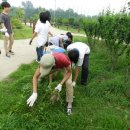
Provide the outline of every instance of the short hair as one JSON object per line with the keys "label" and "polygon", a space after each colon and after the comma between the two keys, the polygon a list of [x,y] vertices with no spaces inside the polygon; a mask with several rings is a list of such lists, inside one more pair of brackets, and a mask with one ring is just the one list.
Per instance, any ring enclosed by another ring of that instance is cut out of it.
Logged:
{"label": "short hair", "polygon": [[43,23],[47,23],[45,22],[48,21],[50,22],[51,18],[51,15],[49,11],[44,11],[46,12],[41,12],[39,17],[41,22]]}
{"label": "short hair", "polygon": [[45,12],[41,12],[39,16],[39,18],[41,22],[42,23],[46,23],[46,21],[47,21]]}
{"label": "short hair", "polygon": [[50,23],[51,19],[51,15],[49,11],[46,11],[45,13],[47,21],[49,21]]}
{"label": "short hair", "polygon": [[9,7],[11,7],[11,5],[7,2],[2,2],[1,5],[2,9]]}
{"label": "short hair", "polygon": [[68,54],[69,59],[76,64],[78,62],[79,56],[79,51],[77,49],[73,49],[69,51]]}
{"label": "short hair", "polygon": [[72,36],[71,32],[67,32],[66,34],[68,37],[69,38],[73,41],[73,34]]}

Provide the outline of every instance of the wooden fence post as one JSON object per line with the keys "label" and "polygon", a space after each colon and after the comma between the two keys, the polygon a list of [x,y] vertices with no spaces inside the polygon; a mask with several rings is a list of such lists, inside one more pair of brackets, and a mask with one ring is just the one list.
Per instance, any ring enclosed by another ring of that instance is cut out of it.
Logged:
{"label": "wooden fence post", "polygon": [[26,27],[27,20],[26,22],[26,18],[24,21]]}
{"label": "wooden fence post", "polygon": [[36,22],[33,21],[33,33],[34,33]]}
{"label": "wooden fence post", "polygon": [[78,33],[80,33],[80,26],[78,29]]}
{"label": "wooden fence post", "polygon": [[32,27],[32,21],[30,19],[30,27]]}

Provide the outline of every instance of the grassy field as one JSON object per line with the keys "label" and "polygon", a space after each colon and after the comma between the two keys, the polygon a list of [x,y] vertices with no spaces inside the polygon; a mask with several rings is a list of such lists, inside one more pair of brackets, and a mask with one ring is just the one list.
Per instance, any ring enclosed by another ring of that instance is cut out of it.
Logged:
{"label": "grassy field", "polygon": [[[16,40],[23,39],[27,39],[32,37],[32,28],[28,27],[23,25],[23,28],[21,29],[16,29],[12,30],[14,31],[14,39]],[[2,39],[2,35],[0,33],[0,39]]]}
{"label": "grassy field", "polygon": [[[129,87],[130,81],[130,77],[126,82],[125,77],[125,66],[124,57],[120,58],[119,63],[116,70],[113,72],[110,71],[110,64],[106,49],[102,43],[97,43],[91,51],[90,60],[90,66],[89,81],[86,87],[81,86],[78,81],[77,85],[75,89],[75,97],[73,106],[73,113],[71,116],[67,116],[66,112],[65,93],[64,89],[61,94],[62,98],[62,102],[51,106],[49,99],[50,97],[50,93],[47,88],[48,82],[48,78],[44,79],[43,83],[39,84],[38,93],[38,99],[36,103],[33,108],[29,108],[26,104],[26,101],[32,92],[32,83],[31,83],[34,72],[37,67],[37,63],[33,63],[29,65],[22,65],[17,71],[13,73],[5,80],[0,83],[0,130],[126,130],[130,129],[130,98],[125,96],[124,94]],[[61,78],[60,76],[55,78],[53,84],[54,88],[58,83]],[[74,40],[86,41],[85,38],[78,37]]]}
{"label": "grassy field", "polygon": [[[68,31],[66,26],[59,26],[59,28],[57,29],[59,29],[72,32],[72,33],[76,33],[85,34],[85,33],[83,29],[82,30],[81,28],[79,33],[77,28],[68,27]],[[57,27],[56,26],[56,28],[57,28]]]}
{"label": "grassy field", "polygon": [[19,30],[18,29],[14,29],[14,37],[16,40],[21,39],[27,39],[32,37],[32,28],[30,27],[24,26],[23,29]]}

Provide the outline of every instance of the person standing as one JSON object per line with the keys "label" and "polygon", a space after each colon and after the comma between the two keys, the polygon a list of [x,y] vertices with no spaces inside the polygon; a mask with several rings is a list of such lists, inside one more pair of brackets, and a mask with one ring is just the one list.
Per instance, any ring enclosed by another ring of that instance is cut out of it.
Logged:
{"label": "person standing", "polygon": [[[6,55],[6,57],[10,57],[10,55],[14,55],[14,51],[13,53],[12,49],[14,41],[13,32],[11,23],[9,14],[10,8],[11,7],[9,3],[7,2],[3,2],[2,1],[1,6],[3,10],[1,14],[1,22],[2,28],[8,29],[7,30],[7,32],[6,33],[2,33],[3,35],[4,47]],[[9,45],[8,43],[9,41]]]}
{"label": "person standing", "polygon": [[[46,21],[47,19],[46,23],[49,27],[50,29],[48,30],[50,30],[48,34],[51,36],[53,36],[52,32],[51,31],[51,22],[50,24],[51,20],[51,15],[49,11],[46,11],[42,13],[45,13]],[[36,27],[40,22],[41,24],[41,22],[39,18],[36,24]]]}
{"label": "person standing", "polygon": [[76,84],[76,81],[78,77],[80,70],[82,67],[81,80],[81,85],[86,85],[87,83],[88,76],[89,70],[88,71],[89,64],[89,60],[90,48],[87,44],[80,42],[76,42],[72,44],[71,44],[67,47],[68,55],[68,56],[72,63],[76,64],[76,70],[75,75],[73,79],[73,86],[77,85]]}
{"label": "person standing", "polygon": [[40,21],[36,26],[34,32],[34,33],[29,43],[31,45],[32,42],[35,37],[37,36],[37,45],[36,49],[37,55],[37,60],[35,60],[39,63],[41,59],[42,55],[43,57],[43,52],[45,45],[47,41],[48,35],[50,31],[50,27],[49,27],[47,23],[46,25],[46,21],[48,20],[48,14],[47,16],[46,12],[41,12],[43,13],[40,13],[39,17]]}

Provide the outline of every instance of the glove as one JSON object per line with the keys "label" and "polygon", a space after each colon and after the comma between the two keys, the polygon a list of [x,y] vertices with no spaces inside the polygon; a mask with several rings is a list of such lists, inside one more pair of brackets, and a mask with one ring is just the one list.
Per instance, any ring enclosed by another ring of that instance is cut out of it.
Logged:
{"label": "glove", "polygon": [[1,32],[3,33],[7,32],[7,29],[5,28],[1,28],[3,29],[0,29]]}
{"label": "glove", "polygon": [[60,92],[62,89],[62,85],[60,84],[54,89],[57,90]]}
{"label": "glove", "polygon": [[74,87],[76,86],[76,82],[74,80],[72,83],[73,88]]}
{"label": "glove", "polygon": [[29,107],[32,107],[34,103],[37,99],[37,93],[33,93],[27,101],[27,105],[29,105]]}
{"label": "glove", "polygon": [[5,35],[8,39],[9,37],[9,35],[6,31]]}
{"label": "glove", "polygon": [[33,40],[30,40],[29,45],[31,45],[32,41]]}

